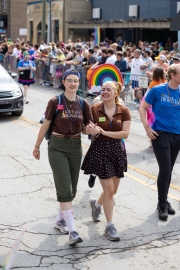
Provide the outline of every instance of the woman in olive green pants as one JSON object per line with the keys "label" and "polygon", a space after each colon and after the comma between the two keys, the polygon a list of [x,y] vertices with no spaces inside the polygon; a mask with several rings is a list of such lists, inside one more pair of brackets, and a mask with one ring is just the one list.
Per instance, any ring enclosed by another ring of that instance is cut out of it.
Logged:
{"label": "woman in olive green pants", "polygon": [[[56,97],[52,98],[49,102],[46,109],[45,120],[40,129],[33,153],[34,157],[39,160],[40,156],[40,145],[53,119],[52,133],[48,148],[48,153],[50,165],[52,169],[57,195],[57,199],[60,203],[60,207],[55,225],[55,228],[59,229],[63,234],[69,233],[69,241],[70,245],[82,242],[82,239],[76,231],[74,223],[74,213],[72,207],[72,202],[75,197],[76,193],[80,167],[82,154],[81,143],[81,132],[85,131],[85,126],[88,125],[92,117],[89,105],[86,101],[76,95],[80,81],[80,73],[74,70],[67,70],[63,77],[63,83],[65,87],[65,93],[61,95],[61,104]],[[58,114],[54,120],[54,115],[57,110]]]}

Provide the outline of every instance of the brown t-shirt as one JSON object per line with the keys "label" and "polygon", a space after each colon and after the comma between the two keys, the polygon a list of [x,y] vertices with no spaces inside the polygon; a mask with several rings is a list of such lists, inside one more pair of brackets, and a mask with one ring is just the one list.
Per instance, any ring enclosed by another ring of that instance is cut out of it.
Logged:
{"label": "brown t-shirt", "polygon": [[[106,114],[104,109],[104,105],[102,101],[101,103],[96,104],[91,107],[93,118],[95,123],[104,130],[107,131],[122,131],[123,122],[126,121],[131,121],[131,117],[130,112],[128,108],[119,104],[116,104],[116,109],[111,122],[110,120]],[[112,138],[107,136],[101,135],[100,134],[99,138],[108,139],[114,139]]]}
{"label": "brown t-shirt", "polygon": [[[53,126],[52,131],[57,133],[69,135],[73,135],[77,134],[81,132],[83,128],[83,124],[85,125],[89,124],[89,121],[93,119],[92,116],[90,107],[86,100],[84,100],[84,108],[83,113],[80,102],[79,97],[77,97],[76,101],[71,101],[67,100],[65,96],[62,96],[61,103],[64,107],[64,109],[63,110],[59,110],[59,112],[56,118],[55,118]],[[46,110],[45,118],[48,120],[52,120],[54,116],[58,103],[57,97],[53,97],[48,103]]]}

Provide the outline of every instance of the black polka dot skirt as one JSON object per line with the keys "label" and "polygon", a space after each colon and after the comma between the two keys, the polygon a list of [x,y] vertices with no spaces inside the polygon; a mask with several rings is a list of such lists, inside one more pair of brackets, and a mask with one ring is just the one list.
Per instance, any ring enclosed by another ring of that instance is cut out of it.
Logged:
{"label": "black polka dot skirt", "polygon": [[118,179],[124,177],[124,172],[128,171],[127,170],[127,157],[124,142],[121,141],[123,140],[113,140],[99,139],[95,139],[97,140],[93,141],[85,157],[81,168],[84,172],[84,174],[93,174],[97,175],[101,179],[107,179],[111,178],[115,175]]}

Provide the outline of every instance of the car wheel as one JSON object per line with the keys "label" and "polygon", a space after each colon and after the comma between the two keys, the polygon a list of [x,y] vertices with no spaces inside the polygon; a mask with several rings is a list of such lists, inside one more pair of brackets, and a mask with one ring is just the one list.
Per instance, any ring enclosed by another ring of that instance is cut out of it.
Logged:
{"label": "car wheel", "polygon": [[11,115],[14,116],[21,116],[23,112],[24,111],[14,111],[16,112],[11,112]]}

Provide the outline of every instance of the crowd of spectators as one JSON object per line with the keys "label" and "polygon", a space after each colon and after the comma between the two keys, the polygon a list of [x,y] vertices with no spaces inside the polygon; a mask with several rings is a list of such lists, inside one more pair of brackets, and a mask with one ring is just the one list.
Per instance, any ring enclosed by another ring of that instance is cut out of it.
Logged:
{"label": "crowd of spectators", "polygon": [[178,42],[173,42],[170,37],[164,45],[160,42],[157,41],[151,42],[139,40],[138,45],[128,42],[121,37],[117,37],[116,42],[113,42],[107,38],[99,44],[95,44],[94,40],[91,36],[90,41],[82,40],[79,38],[73,43],[69,38],[66,43],[64,42],[56,42],[58,43],[51,42],[47,44],[43,39],[41,44],[34,44],[30,41],[25,42],[18,38],[8,45],[7,38],[0,42],[0,54],[8,55],[17,58],[17,62],[23,58],[23,54],[26,50],[28,52],[32,61],[34,61],[36,68],[36,78],[38,78],[38,82],[44,86],[52,86],[55,88],[61,88],[62,67],[81,69],[83,67],[86,71],[90,70],[91,71],[99,65],[106,63],[113,64],[117,66],[119,70],[123,73],[127,72],[131,74],[131,79],[132,87],[135,92],[135,97],[137,102],[142,99],[142,89],[139,88],[138,81],[138,75],[147,75],[150,81],[155,67],[162,67],[164,71],[164,76],[166,76],[167,68],[173,63],[180,63],[180,55],[178,47]]}

